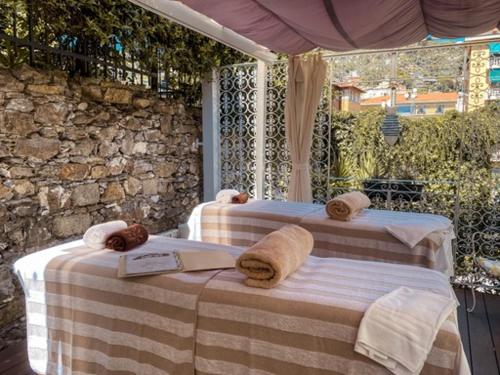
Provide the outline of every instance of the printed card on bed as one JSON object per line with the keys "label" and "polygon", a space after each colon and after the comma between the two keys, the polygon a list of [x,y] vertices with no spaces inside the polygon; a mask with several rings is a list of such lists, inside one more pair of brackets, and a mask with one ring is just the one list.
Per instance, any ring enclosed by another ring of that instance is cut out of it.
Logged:
{"label": "printed card on bed", "polygon": [[152,252],[139,252],[131,253],[120,256],[119,261],[118,278],[152,275],[166,273],[184,272],[233,268],[235,267],[235,259],[226,251],[162,251],[156,251]]}

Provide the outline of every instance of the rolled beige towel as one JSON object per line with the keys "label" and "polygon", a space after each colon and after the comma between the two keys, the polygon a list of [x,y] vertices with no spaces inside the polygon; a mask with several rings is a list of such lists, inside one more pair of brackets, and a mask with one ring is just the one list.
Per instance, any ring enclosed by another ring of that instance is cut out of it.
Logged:
{"label": "rolled beige towel", "polygon": [[345,221],[349,221],[355,216],[361,212],[364,208],[368,208],[371,203],[370,199],[364,194],[357,191],[342,194],[327,202],[326,207],[326,211],[329,217],[333,219]]}
{"label": "rolled beige towel", "polygon": [[246,285],[254,287],[267,288],[272,288],[276,286],[287,277],[298,269],[306,259],[311,252],[313,247],[313,237],[310,232],[296,225],[289,225],[285,226],[278,230],[267,235],[243,253],[238,259],[236,263],[237,269],[248,277],[245,281]]}

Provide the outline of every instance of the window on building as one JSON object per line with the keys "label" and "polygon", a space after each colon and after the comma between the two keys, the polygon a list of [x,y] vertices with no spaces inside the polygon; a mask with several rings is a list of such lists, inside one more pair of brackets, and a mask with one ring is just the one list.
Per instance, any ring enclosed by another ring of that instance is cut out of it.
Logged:
{"label": "window on building", "polygon": [[438,105],[436,109],[436,113],[440,114],[444,113],[444,109],[445,109],[444,105]]}
{"label": "window on building", "polygon": [[422,106],[417,106],[417,110],[416,113],[420,115],[426,114],[426,110],[425,106],[421,105]]}
{"label": "window on building", "polygon": [[397,106],[397,113],[404,116],[407,115],[411,115],[412,109],[410,105],[401,105]]}

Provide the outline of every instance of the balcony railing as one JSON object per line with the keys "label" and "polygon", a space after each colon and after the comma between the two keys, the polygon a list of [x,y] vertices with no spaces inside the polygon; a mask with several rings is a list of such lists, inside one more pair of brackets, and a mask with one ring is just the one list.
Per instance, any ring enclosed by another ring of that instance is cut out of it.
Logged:
{"label": "balcony railing", "polygon": [[490,69],[500,68],[500,56],[491,56],[489,60],[489,63]]}
{"label": "balcony railing", "polygon": [[496,88],[490,88],[488,91],[488,99],[491,100],[500,100],[500,87]]}
{"label": "balcony railing", "polygon": [[[348,191],[358,190],[363,192],[371,198],[372,208],[411,212],[430,213],[443,215],[452,220],[457,238],[454,244],[456,274],[467,275],[474,267],[471,256],[474,246],[479,255],[494,259],[500,259],[500,248],[497,240],[494,246],[487,236],[478,236],[478,234],[489,233],[500,233],[499,219],[500,203],[497,193],[500,188],[500,176],[493,176],[489,184],[483,186],[489,193],[481,195],[461,192],[458,181],[434,181],[412,180],[378,179],[363,180],[354,178],[330,178],[330,189],[332,197]],[[467,186],[466,191],[472,191]]]}

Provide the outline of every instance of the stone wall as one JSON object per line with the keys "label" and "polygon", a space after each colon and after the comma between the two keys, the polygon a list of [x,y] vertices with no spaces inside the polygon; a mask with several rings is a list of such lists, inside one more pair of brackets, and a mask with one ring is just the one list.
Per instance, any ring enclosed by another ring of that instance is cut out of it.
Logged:
{"label": "stone wall", "polygon": [[40,72],[26,66],[13,71],[0,70],[0,328],[23,316],[24,309],[21,290],[10,268],[14,261],[25,254],[54,243],[78,237],[91,225],[117,218],[144,224],[154,233],[173,228],[185,220],[191,209],[199,202],[201,157],[195,140],[200,137],[200,113],[196,110],[187,109],[180,103],[158,99],[143,89],[93,79],[68,81],[62,72]]}

